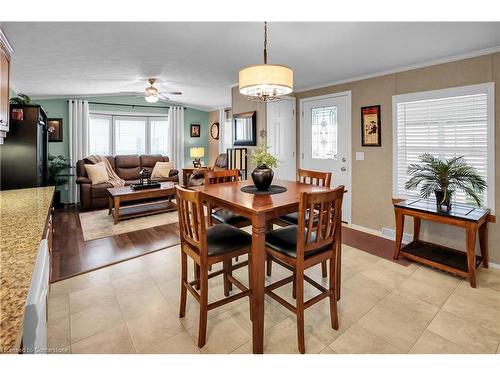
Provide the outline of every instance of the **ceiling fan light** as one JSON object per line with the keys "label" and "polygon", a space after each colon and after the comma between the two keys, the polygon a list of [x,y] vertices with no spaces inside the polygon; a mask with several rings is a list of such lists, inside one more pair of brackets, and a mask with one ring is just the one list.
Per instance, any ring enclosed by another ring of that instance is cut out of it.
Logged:
{"label": "ceiling fan light", "polygon": [[154,103],[158,102],[159,99],[157,95],[147,95],[146,94],[145,99],[148,103]]}

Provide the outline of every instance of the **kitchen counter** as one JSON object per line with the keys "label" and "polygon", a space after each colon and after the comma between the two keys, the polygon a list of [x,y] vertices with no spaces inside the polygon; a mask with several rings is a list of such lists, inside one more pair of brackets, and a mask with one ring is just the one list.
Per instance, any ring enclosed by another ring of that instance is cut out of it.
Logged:
{"label": "kitchen counter", "polygon": [[24,308],[37,256],[40,243],[44,235],[51,209],[54,192],[54,187],[35,188],[0,191],[0,353],[16,352],[19,347],[21,339]]}

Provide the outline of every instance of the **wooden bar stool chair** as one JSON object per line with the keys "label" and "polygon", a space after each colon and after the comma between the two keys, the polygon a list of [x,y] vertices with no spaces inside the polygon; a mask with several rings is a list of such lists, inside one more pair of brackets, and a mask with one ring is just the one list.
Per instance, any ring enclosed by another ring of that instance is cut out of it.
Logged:
{"label": "wooden bar stool chair", "polygon": [[[329,296],[330,304],[331,325],[333,329],[338,330],[339,325],[337,312],[336,279],[336,258],[339,235],[341,228],[341,210],[344,191],[344,185],[328,192],[309,193],[301,193],[298,214],[298,225],[287,226],[270,232],[266,234],[266,255],[268,259],[292,271],[293,275],[271,284],[265,288],[265,293],[291,311],[297,315],[298,347],[301,353],[305,353],[304,322],[304,310],[325,298]],[[329,260],[330,271],[329,276],[329,288],[327,289],[304,274],[305,270],[317,264]],[[272,291],[276,289],[293,281],[293,288],[296,300],[295,307]],[[318,289],[321,293],[305,302],[304,300],[304,280]],[[318,212],[317,220],[307,212]]]}
{"label": "wooden bar stool chair", "polygon": [[[329,172],[324,172],[301,169],[299,169],[297,173],[297,181],[303,183],[315,185],[320,186],[325,186],[330,187],[332,174]],[[298,212],[294,212],[280,217],[273,222],[279,226],[298,225]],[[271,277],[272,269],[272,262],[269,260],[267,260],[266,274]],[[325,278],[327,277],[327,266],[326,262],[321,262],[322,272],[322,277]],[[315,215],[316,220],[318,215]]]}
{"label": "wooden bar stool chair", "polygon": [[[248,253],[251,247],[252,237],[242,230],[227,224],[217,224],[207,229],[204,207],[199,192],[186,189],[176,185],[176,197],[178,209],[179,224],[181,239],[181,287],[180,310],[179,315],[182,319],[185,315],[187,294],[188,290],[200,304],[198,347],[204,347],[206,340],[207,316],[208,311],[249,295],[249,289],[239,281],[233,277],[230,271],[247,265],[246,261],[231,267],[231,258]],[[208,304],[208,279],[222,274],[224,278],[224,293],[226,297]],[[199,277],[192,281],[187,280],[187,259],[188,255],[199,268]],[[209,266],[223,261],[223,269],[209,273]],[[229,297],[229,287],[233,284],[241,291]],[[194,286],[199,286],[200,292],[195,291]]]}

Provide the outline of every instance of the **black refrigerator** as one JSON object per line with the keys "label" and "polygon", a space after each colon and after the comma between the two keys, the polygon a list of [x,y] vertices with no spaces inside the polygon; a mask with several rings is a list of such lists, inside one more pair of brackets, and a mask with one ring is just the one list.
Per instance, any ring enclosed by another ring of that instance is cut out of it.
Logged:
{"label": "black refrigerator", "polygon": [[4,190],[33,187],[46,186],[47,184],[48,139],[47,124],[47,114],[41,106],[37,105],[19,105],[10,105],[10,122],[9,131],[4,139],[4,144],[0,146],[0,190]]}

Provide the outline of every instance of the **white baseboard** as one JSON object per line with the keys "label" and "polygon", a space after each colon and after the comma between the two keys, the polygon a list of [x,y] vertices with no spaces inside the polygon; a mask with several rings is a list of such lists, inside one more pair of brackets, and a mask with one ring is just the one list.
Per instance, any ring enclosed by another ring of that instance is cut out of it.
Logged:
{"label": "white baseboard", "polygon": [[[382,237],[395,241],[395,230],[388,228],[383,227],[381,233]],[[413,240],[413,236],[407,233],[403,233],[403,237],[402,241],[404,244],[408,244],[409,243]]]}
{"label": "white baseboard", "polygon": [[500,264],[495,263],[491,262],[488,262],[488,264],[489,268],[498,269],[500,269]]}

